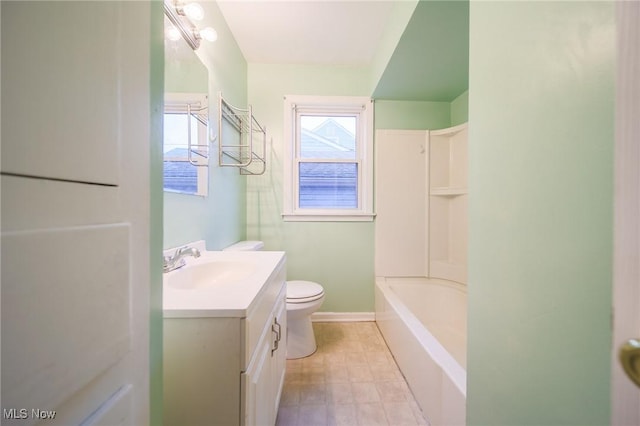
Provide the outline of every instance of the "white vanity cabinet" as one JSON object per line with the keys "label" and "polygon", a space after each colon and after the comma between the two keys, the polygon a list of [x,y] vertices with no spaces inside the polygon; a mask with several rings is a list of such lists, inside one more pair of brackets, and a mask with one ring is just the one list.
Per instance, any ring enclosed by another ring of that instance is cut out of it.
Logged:
{"label": "white vanity cabinet", "polygon": [[[221,310],[211,311],[208,317],[206,311],[200,309],[190,317],[187,311],[169,313],[165,307],[164,332],[164,382],[163,423],[168,426],[209,425],[274,425],[284,380],[286,353],[286,283],[284,253],[280,253],[281,258],[246,309],[231,309],[226,317]],[[238,287],[230,287],[227,293],[234,291]]]}
{"label": "white vanity cabinet", "polygon": [[265,328],[263,337],[257,347],[245,372],[241,374],[242,416],[242,425],[274,425],[276,419],[280,393],[283,387],[286,357],[286,346],[285,342],[286,332],[286,299],[279,297],[272,318],[271,326]]}

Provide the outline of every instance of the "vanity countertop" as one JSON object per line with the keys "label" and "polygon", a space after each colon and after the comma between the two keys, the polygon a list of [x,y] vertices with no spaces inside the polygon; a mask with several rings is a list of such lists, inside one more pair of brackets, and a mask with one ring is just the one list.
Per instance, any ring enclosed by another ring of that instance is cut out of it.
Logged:
{"label": "vanity countertop", "polygon": [[186,258],[186,266],[171,272],[163,274],[163,317],[170,318],[234,317],[243,318],[247,316],[258,296],[272,277],[285,263],[285,253],[281,251],[202,251],[199,258]]}

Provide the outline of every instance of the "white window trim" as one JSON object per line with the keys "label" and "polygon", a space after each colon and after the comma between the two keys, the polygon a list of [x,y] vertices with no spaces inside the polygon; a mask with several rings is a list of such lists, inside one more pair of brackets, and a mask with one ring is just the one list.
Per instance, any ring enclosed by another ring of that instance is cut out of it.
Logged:
{"label": "white window trim", "polygon": [[[286,221],[372,221],[375,216],[373,209],[373,101],[367,97],[307,96],[289,95],[285,97],[284,108],[284,174],[283,179],[284,187],[283,200],[284,204],[282,217]],[[352,209],[298,209],[298,163],[296,154],[297,146],[297,116],[300,111],[314,113],[341,114],[358,114],[358,123],[357,158],[352,162],[358,163],[358,208]]]}

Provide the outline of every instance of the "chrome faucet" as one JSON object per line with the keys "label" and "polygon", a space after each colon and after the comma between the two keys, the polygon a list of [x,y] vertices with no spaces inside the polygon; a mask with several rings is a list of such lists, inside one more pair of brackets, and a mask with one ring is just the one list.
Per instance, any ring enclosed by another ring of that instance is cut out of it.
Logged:
{"label": "chrome faucet", "polygon": [[184,258],[187,256],[192,256],[196,258],[200,257],[200,251],[194,247],[185,246],[176,250],[173,256],[165,256],[163,259],[163,272],[166,273],[177,269],[183,267],[186,263]]}

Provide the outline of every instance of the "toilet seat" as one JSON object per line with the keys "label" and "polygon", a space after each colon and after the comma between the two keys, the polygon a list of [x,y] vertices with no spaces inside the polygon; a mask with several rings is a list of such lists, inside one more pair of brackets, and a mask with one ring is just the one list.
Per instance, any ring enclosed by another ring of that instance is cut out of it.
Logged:
{"label": "toilet seat", "polygon": [[314,282],[308,281],[295,280],[293,281],[287,281],[286,302],[292,304],[301,304],[316,301],[324,296],[324,291],[322,286]]}

